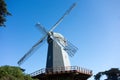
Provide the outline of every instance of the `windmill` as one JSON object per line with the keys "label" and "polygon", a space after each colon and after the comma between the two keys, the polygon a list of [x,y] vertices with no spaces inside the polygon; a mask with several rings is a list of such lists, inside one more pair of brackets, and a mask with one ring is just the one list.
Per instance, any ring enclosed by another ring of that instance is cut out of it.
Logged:
{"label": "windmill", "polygon": [[[48,44],[48,51],[47,56],[46,69],[49,68],[53,69],[51,70],[54,71],[54,68],[57,67],[63,67],[70,66],[70,64],[69,60],[68,55],[72,57],[76,53],[77,49],[77,47],[76,47],[62,36],[60,33],[57,33],[53,32],[56,27],[61,23],[65,16],[69,14],[71,10],[75,7],[76,3],[73,3],[73,4],[65,13],[55,24],[55,25],[52,26],[50,30],[47,31],[43,26],[39,23],[36,24],[36,27],[41,30],[44,35],[37,43],[33,46],[32,47],[18,62],[18,65],[20,65],[32,55],[38,48],[43,42],[43,41],[47,40]],[[64,69],[65,71],[65,68]]]}

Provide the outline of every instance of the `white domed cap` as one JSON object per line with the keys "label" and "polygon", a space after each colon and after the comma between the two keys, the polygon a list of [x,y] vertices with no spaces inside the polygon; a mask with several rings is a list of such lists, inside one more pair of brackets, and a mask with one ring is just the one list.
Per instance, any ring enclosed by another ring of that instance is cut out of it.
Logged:
{"label": "white domed cap", "polygon": [[65,40],[64,36],[59,33],[55,33],[54,31],[53,35],[55,38],[59,38],[60,39]]}
{"label": "white domed cap", "polygon": [[53,35],[62,45],[66,46],[66,40],[63,35],[62,35],[59,33],[53,33]]}

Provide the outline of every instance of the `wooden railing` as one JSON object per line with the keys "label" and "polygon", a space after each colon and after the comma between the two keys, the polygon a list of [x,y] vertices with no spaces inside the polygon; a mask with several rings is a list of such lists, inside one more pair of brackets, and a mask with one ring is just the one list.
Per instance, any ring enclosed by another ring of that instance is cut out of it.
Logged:
{"label": "wooden railing", "polygon": [[49,68],[46,69],[46,68],[41,69],[30,74],[30,76],[36,76],[40,74],[45,74],[54,73],[58,72],[56,73],[67,72],[73,72],[74,71],[85,74],[92,75],[92,70],[90,70],[76,66],[69,66],[65,67],[61,67]]}

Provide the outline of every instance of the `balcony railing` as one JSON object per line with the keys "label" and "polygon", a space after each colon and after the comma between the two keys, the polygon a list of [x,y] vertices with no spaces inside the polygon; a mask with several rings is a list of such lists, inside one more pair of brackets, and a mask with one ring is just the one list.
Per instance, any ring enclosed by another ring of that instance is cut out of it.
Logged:
{"label": "balcony railing", "polygon": [[68,66],[66,67],[61,67],[47,68],[48,69],[45,68],[41,69],[30,74],[30,76],[36,76],[40,74],[45,74],[54,73],[58,72],[56,73],[67,72],[74,72],[72,71],[76,72],[74,71],[85,74],[92,75],[92,70],[90,70],[76,66]]}

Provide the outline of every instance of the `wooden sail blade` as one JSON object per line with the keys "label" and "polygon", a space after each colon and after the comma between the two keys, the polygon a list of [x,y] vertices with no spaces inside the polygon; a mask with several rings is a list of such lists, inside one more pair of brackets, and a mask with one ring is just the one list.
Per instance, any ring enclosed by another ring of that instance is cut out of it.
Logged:
{"label": "wooden sail blade", "polygon": [[68,41],[66,41],[66,47],[65,45],[64,49],[68,54],[68,55],[72,57],[72,55],[73,57],[76,52],[77,52],[78,48],[73,45],[73,44]]}
{"label": "wooden sail blade", "polygon": [[45,26],[44,28],[40,23],[38,23],[35,25],[40,32],[42,32],[43,35],[44,33],[44,35],[48,33],[46,29],[45,30]]}
{"label": "wooden sail blade", "polygon": [[47,36],[46,34],[45,36],[38,41],[34,46],[32,46],[30,50],[18,61],[18,65],[20,65],[30,57],[40,46],[43,41],[44,41]]}
{"label": "wooden sail blade", "polygon": [[52,27],[49,31],[50,32],[51,32],[63,21],[64,17],[68,15],[72,9],[76,6],[76,3],[73,3],[72,5],[64,14]]}

